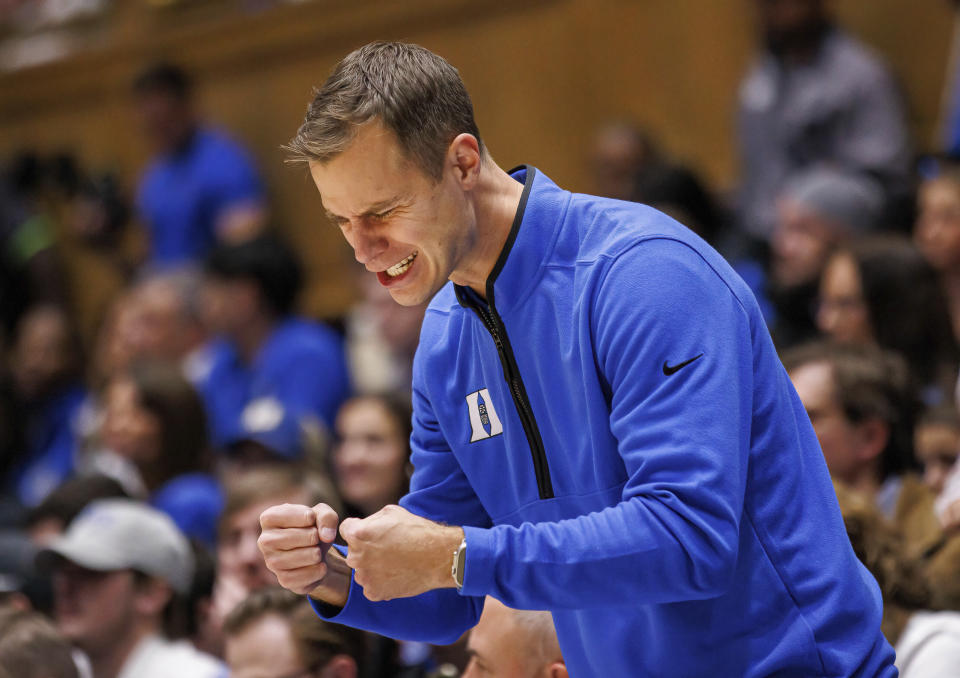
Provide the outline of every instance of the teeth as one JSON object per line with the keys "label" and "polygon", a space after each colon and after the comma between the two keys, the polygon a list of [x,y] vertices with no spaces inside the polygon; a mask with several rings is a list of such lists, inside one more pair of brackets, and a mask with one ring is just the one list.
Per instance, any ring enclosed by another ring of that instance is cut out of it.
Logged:
{"label": "teeth", "polygon": [[407,271],[418,254],[416,251],[396,264],[386,269],[387,276],[396,277]]}

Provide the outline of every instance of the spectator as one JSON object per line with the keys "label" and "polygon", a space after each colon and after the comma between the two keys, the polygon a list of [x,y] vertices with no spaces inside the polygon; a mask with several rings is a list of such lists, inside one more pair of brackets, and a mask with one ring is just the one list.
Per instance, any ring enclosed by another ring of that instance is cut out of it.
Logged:
{"label": "spectator", "polygon": [[33,152],[22,152],[13,159],[0,175],[0,345],[12,335],[22,316],[30,307],[43,304],[62,304],[66,298],[63,274],[54,242],[54,225],[42,198],[45,186],[49,182],[50,163]]}
{"label": "spectator", "polygon": [[944,489],[947,477],[955,464],[960,453],[960,418],[954,405],[943,405],[925,412],[918,421],[914,436],[914,446],[917,459],[923,468],[923,477],[926,484],[936,495],[940,495]]}
{"label": "spectator", "polygon": [[207,379],[201,386],[211,419],[211,428],[215,445],[220,449],[228,442],[249,437],[253,433],[276,428],[283,419],[290,418],[295,426],[318,422],[329,432],[338,408],[350,391],[342,339],[326,326],[293,315],[294,305],[301,283],[300,267],[293,253],[276,238],[265,236],[251,242],[219,247],[207,259],[202,294],[202,313],[210,333],[221,335],[212,347],[212,365]]}
{"label": "spectator", "polygon": [[597,130],[593,142],[591,162],[593,177],[593,191],[595,195],[630,201],[635,193],[636,178],[642,166],[648,161],[652,148],[651,140],[639,127],[629,122],[619,121],[606,124]]}
{"label": "spectator", "polygon": [[71,323],[65,312],[56,306],[35,307],[23,317],[19,326],[10,363],[16,395],[20,401],[26,429],[26,451],[8,475],[6,485],[25,506],[34,506],[75,471],[76,454],[77,414],[86,394],[79,380],[79,343]]}
{"label": "spectator", "polygon": [[821,332],[838,342],[876,345],[900,353],[906,360],[914,377],[921,386],[923,401],[930,406],[949,401],[955,386],[958,361],[957,344],[952,332],[946,303],[934,272],[916,249],[908,241],[891,237],[877,237],[860,241],[835,252],[828,262],[821,279],[817,323]]}
{"label": "spectator", "polygon": [[411,432],[411,407],[398,398],[382,396],[360,396],[348,400],[341,408],[336,420],[336,444],[332,458],[335,478],[349,515],[361,517],[369,516],[388,504],[396,503],[407,491],[411,472],[409,440]]}
{"label": "spectator", "polygon": [[954,336],[960,338],[960,168],[951,164],[945,170],[921,184],[918,197],[918,216],[914,228],[914,241],[928,262],[937,272],[948,303]]}
{"label": "spectator", "polygon": [[787,183],[777,200],[777,221],[772,235],[769,277],[758,296],[762,304],[769,302],[765,314],[776,345],[781,349],[817,338],[815,309],[820,277],[830,255],[836,247],[849,241],[854,236],[878,226],[884,196],[874,181],[824,168],[799,173]]}
{"label": "spectator", "polygon": [[834,24],[826,0],[756,0],[764,46],[739,88],[738,121],[742,174],[739,200],[740,226],[752,236],[767,241],[776,223],[775,200],[789,179],[799,172],[819,166],[829,166],[844,172],[879,180],[887,195],[902,200],[908,189],[911,156],[901,97],[886,68],[873,53]]}
{"label": "spectator", "polygon": [[72,656],[70,644],[61,636],[50,622],[40,614],[8,607],[4,608],[0,607],[0,678],[79,678],[78,669]]}
{"label": "spectator", "polygon": [[355,678],[361,674],[364,640],[362,632],[319,619],[305,599],[281,588],[277,587],[256,590],[231,612],[224,624],[226,639],[226,660],[233,678],[257,678],[268,675],[293,676],[300,678]]}
{"label": "spectator", "polygon": [[147,497],[151,504],[168,514],[188,537],[199,539],[212,548],[215,542],[216,527],[223,500],[219,485],[209,472],[211,467],[204,409],[200,396],[175,366],[164,363],[143,361],[133,365],[127,373],[115,377],[106,385],[105,412],[101,436],[104,449],[94,467],[114,476],[123,483],[130,494]]}
{"label": "spectator", "polygon": [[121,486],[115,479],[102,475],[92,474],[70,478],[55,489],[38,505],[32,508],[27,515],[26,529],[32,540],[38,544],[46,544],[63,533],[72,521],[88,504],[97,499],[128,496]]}
{"label": "spectator", "polygon": [[150,507],[128,499],[106,499],[92,503],[70,526],[64,535],[38,554],[37,567],[54,572],[55,618],[60,631],[86,655],[90,662],[94,678],[211,678],[224,675],[224,669],[215,659],[197,651],[188,643],[164,636],[164,621],[175,592],[185,596],[190,592],[194,569],[193,558],[189,543],[168,517]]}
{"label": "spectator", "polygon": [[132,290],[132,302],[138,309],[134,334],[134,351],[137,356],[161,360],[181,366],[185,375],[194,384],[200,383],[209,375],[211,355],[205,347],[206,335],[199,312],[200,275],[192,269],[181,268],[177,270],[158,272],[141,279]]}
{"label": "spectator", "polygon": [[266,566],[257,545],[260,533],[259,516],[264,510],[278,503],[302,503],[313,505],[321,501],[339,503],[334,491],[324,479],[302,473],[300,469],[289,465],[271,465],[231,474],[225,481],[225,503],[218,525],[217,568],[212,607],[209,618],[205,622],[207,635],[220,653],[222,623],[231,610],[253,591],[277,585],[277,578]]}
{"label": "spectator", "polygon": [[356,277],[363,298],[351,311],[346,321],[347,349],[352,382],[358,393],[398,393],[409,392],[412,375],[412,365],[426,305],[402,306],[394,301],[387,290],[372,276],[362,268],[364,274]]}
{"label": "spectator", "polygon": [[784,354],[783,362],[812,423],[832,477],[871,500],[885,517],[893,522],[910,540],[913,552],[922,552],[940,539],[940,530],[933,509],[934,496],[913,473],[917,466],[912,448],[917,406],[905,364],[899,356],[873,347],[817,343],[801,346]]}
{"label": "spectator", "polygon": [[471,631],[468,642],[468,651],[471,658],[462,678],[478,678],[489,676],[500,678],[565,678],[568,674],[563,659],[550,613],[543,611],[523,611],[511,609],[489,595],[485,601],[482,615],[478,623]]}
{"label": "spectator", "polygon": [[193,106],[191,82],[183,69],[171,64],[157,64],[143,71],[135,80],[133,89],[144,132],[157,154],[142,178],[136,203],[150,236],[149,262],[158,268],[200,260],[217,242],[236,242],[250,238],[263,228],[266,212],[264,190],[250,154],[224,133],[200,123]]}

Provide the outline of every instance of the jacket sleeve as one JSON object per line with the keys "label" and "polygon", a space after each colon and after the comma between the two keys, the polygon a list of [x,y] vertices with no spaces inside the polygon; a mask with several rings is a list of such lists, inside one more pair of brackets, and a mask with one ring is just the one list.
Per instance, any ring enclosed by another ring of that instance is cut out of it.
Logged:
{"label": "jacket sleeve", "polygon": [[[428,401],[421,388],[419,355],[414,367],[412,457],[414,471],[409,492],[399,503],[412,513],[437,521],[454,525],[471,525],[488,527],[491,523],[445,440]],[[415,597],[378,602],[369,601],[363,595],[362,587],[352,581],[348,601],[343,610],[313,604],[319,614],[330,620],[398,639],[447,644],[454,642],[479,619],[483,606],[483,596],[474,597],[461,595],[453,588],[431,591]]]}
{"label": "jacket sleeve", "polygon": [[[604,278],[595,286],[590,320],[596,366],[609,390],[610,423],[628,478],[619,503],[604,510],[561,521],[465,529],[468,546],[463,594],[475,596],[489,594],[514,607],[533,609],[572,609],[606,605],[662,603],[715,597],[727,589],[735,567],[746,479],[752,408],[753,365],[751,327],[746,310],[714,269],[686,244],[660,237],[638,243],[610,264]],[[669,368],[686,362],[685,366],[669,374]]]}

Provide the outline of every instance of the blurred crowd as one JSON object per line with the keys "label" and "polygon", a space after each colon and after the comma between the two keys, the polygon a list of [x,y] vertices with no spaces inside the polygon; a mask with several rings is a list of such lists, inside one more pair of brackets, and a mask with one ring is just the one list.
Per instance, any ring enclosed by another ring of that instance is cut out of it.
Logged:
{"label": "blurred crowd", "polygon": [[[273,504],[327,502],[343,516],[368,516],[403,496],[409,479],[410,373],[424,307],[399,307],[371,274],[352,280],[359,301],[344,318],[324,323],[296,312],[303,272],[296,253],[271,224],[269,199],[259,169],[241,141],[198,115],[189,75],[174,64],[155,64],[137,77],[130,94],[154,157],[139,177],[119,177],[84,166],[76,157],[25,151],[4,162],[0,193],[0,677],[63,676],[299,677],[566,676],[548,614],[512,611],[489,599],[480,624],[456,645],[443,648],[383,638],[322,621],[305,600],[279,589],[257,548],[260,512]],[[960,148],[916,149],[905,124],[906,104],[884,60],[834,23],[823,0],[755,0],[762,38],[739,92],[737,136],[743,170],[736,192],[721,195],[632,121],[613,121],[597,130],[591,160],[596,194],[651,204],[678,219],[720,250],[754,290],[787,370],[812,422],[835,484],[853,549],[878,581],[885,603],[884,627],[905,677],[950,675],[960,663],[960,428],[956,399],[960,346]],[[62,253],[66,241],[94,256],[116,284],[97,295],[76,277]]]}

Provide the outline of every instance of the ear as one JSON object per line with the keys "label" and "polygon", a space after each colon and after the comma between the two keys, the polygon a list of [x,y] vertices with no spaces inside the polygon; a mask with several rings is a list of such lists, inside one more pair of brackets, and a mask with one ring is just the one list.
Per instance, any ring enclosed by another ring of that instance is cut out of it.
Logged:
{"label": "ear", "polygon": [[162,579],[155,577],[151,577],[135,588],[134,607],[137,612],[145,616],[155,616],[161,614],[173,595],[170,586]]}
{"label": "ear", "polygon": [[465,190],[471,190],[476,184],[479,178],[481,155],[478,139],[473,135],[468,133],[460,133],[451,143],[448,150],[448,163],[455,168],[457,179]]}
{"label": "ear", "polygon": [[552,662],[547,668],[545,675],[551,678],[568,678],[568,672],[563,661]]}
{"label": "ear", "polygon": [[858,423],[856,430],[857,441],[859,447],[858,458],[863,461],[873,460],[879,458],[888,443],[890,435],[890,428],[888,423],[878,418],[871,418]]}
{"label": "ear", "polygon": [[358,673],[356,663],[354,659],[348,655],[344,654],[337,654],[325,665],[321,673],[322,678],[356,678]]}

